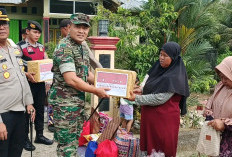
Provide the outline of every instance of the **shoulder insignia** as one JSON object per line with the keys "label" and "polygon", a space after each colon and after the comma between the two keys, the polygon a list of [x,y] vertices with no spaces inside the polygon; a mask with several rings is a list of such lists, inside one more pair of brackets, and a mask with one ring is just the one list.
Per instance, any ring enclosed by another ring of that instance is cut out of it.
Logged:
{"label": "shoulder insignia", "polygon": [[64,48],[64,54],[71,54],[72,53],[72,49],[70,48]]}

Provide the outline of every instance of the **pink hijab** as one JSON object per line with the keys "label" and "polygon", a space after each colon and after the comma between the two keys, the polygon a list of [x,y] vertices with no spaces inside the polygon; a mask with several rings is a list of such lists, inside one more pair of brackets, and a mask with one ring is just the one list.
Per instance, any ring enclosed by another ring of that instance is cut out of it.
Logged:
{"label": "pink hijab", "polygon": [[[213,95],[209,98],[209,99],[206,105],[206,106],[208,109],[212,109],[214,118],[223,118],[230,119],[232,120],[232,89],[227,87],[228,86],[224,86],[221,81],[216,85]],[[215,68],[216,72],[220,72],[222,73],[228,78],[232,81],[232,56],[228,56],[230,57],[227,57]],[[232,121],[229,122],[228,120],[228,125],[232,125],[230,124]]]}

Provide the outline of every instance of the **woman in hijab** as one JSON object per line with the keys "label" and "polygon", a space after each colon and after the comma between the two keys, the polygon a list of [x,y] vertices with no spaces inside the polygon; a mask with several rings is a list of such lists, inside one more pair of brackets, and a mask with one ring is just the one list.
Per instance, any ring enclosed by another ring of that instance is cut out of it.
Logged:
{"label": "woman in hijab", "polygon": [[213,94],[209,99],[206,105],[206,107],[204,113],[206,115],[210,115],[215,118],[214,119],[214,120],[209,122],[208,124],[212,126],[215,130],[222,131],[222,137],[220,145],[220,157],[231,157],[232,155],[232,56],[229,56],[224,59],[215,69],[221,80],[216,86]]}
{"label": "woman in hijab", "polygon": [[131,98],[128,100],[135,100],[136,105],[141,105],[141,119],[140,142],[140,148],[142,152],[142,156],[151,155],[152,151],[161,152],[165,153],[165,157],[175,157],[177,148],[178,135],[180,120],[180,108],[183,116],[186,112],[186,99],[189,95],[188,79],[187,78],[186,69],[182,59],[180,55],[181,47],[177,43],[173,42],[167,42],[161,49],[159,59],[153,66],[149,71],[145,78],[145,84],[142,90],[142,95],[137,94],[141,91],[135,90],[133,94],[131,91]]}

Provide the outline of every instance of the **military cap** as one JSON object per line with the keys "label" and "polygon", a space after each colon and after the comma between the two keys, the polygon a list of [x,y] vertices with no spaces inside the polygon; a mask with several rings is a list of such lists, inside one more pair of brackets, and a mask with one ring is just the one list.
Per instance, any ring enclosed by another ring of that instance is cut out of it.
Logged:
{"label": "military cap", "polygon": [[72,14],[70,18],[70,19],[72,23],[77,25],[80,24],[85,24],[90,27],[90,22],[89,24],[90,20],[90,19],[88,15],[82,13],[78,13],[76,14]]}
{"label": "military cap", "polygon": [[38,22],[34,21],[28,21],[27,25],[28,23],[27,29],[30,29],[28,30],[33,29],[40,31],[41,32],[42,32],[42,28],[40,24]]}
{"label": "military cap", "polygon": [[68,27],[66,26],[71,24],[71,23],[70,19],[63,19],[60,23],[59,28],[66,27]]}
{"label": "military cap", "polygon": [[3,21],[10,21],[7,15],[6,9],[4,8],[0,8],[0,20]]}

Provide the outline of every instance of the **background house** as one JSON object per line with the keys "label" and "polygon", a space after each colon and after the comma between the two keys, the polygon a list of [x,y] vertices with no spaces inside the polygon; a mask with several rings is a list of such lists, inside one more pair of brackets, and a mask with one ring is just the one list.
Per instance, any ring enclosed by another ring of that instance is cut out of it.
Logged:
{"label": "background house", "polygon": [[[8,15],[10,19],[10,37],[13,41],[17,43],[21,40],[21,29],[26,28],[28,20],[36,20],[41,24],[43,28],[43,32],[39,41],[44,44],[50,41],[56,43],[57,43],[60,37],[59,25],[61,20],[65,18],[69,18],[71,14],[80,12],[87,14],[91,17],[95,15],[97,11],[97,6],[100,4],[104,6],[104,7],[113,11],[116,11],[121,4],[120,0],[85,0],[87,1],[79,0],[0,0],[0,7],[6,8]],[[97,24],[93,24],[93,26],[91,30],[90,35],[97,35]]]}

